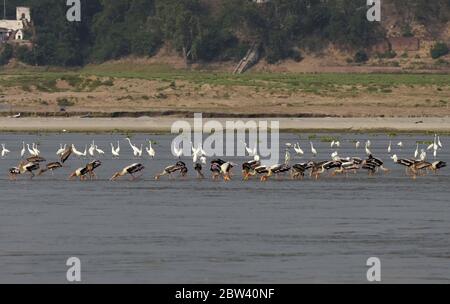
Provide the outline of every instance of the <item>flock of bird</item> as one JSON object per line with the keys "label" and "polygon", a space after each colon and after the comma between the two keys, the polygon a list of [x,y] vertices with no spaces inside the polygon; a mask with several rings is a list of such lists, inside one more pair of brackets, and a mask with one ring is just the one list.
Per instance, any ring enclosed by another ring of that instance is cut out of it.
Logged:
{"label": "flock of bird", "polygon": [[[292,150],[298,158],[302,159],[305,153],[300,144],[285,143],[285,163],[272,165],[262,165],[257,146],[250,148],[247,143],[242,142],[251,160],[242,164],[242,177],[244,181],[256,176],[260,177],[261,181],[267,181],[273,176],[279,177],[289,175],[291,179],[303,179],[308,172],[310,177],[317,180],[326,172],[330,172],[331,176],[354,174],[362,170],[372,175],[382,172],[386,173],[390,171],[382,160],[375,157],[371,150],[373,144],[369,139],[364,143],[366,158],[340,156],[341,141],[333,140],[330,146],[333,152],[330,159],[322,161],[313,160],[292,164]],[[22,149],[20,153],[20,162],[17,167],[9,168],[8,173],[9,179],[16,180],[19,175],[30,174],[30,178],[63,168],[65,163],[73,156],[84,159],[91,158],[90,162],[83,167],[78,168],[69,175],[69,179],[91,180],[97,178],[95,170],[103,164],[97,157],[105,157],[105,152],[93,141],[81,151],[74,144],[66,145],[61,144],[55,153],[60,159],[55,162],[47,162],[41,155],[39,147],[36,143],[28,144],[22,141]],[[405,167],[406,174],[414,179],[430,172],[437,172],[448,165],[444,162],[436,159],[443,146],[439,136],[435,135],[434,140],[428,147],[421,149],[418,143],[412,159],[400,159],[397,154],[393,154],[395,149],[401,150],[404,146],[403,142],[398,142],[395,147],[391,140],[386,150],[394,163]],[[167,175],[171,178],[173,174],[177,173],[182,177],[187,176],[189,169],[187,164],[180,160],[183,156],[183,148],[172,145],[173,156],[178,160],[175,164],[167,167],[159,174],[155,176],[156,181]],[[235,163],[214,158],[209,164],[209,169],[214,180],[222,178],[227,182],[233,178],[232,168],[238,167]],[[193,168],[199,178],[205,178],[203,168],[207,163],[208,155],[200,143],[196,148],[191,144]],[[148,145],[144,149],[144,145],[134,145],[130,138],[125,138],[135,158],[140,160],[145,152],[149,158],[156,158],[156,152],[152,145],[152,141],[148,141]],[[134,163],[113,174],[111,181],[127,175],[133,180],[138,178],[137,174],[142,172],[146,167],[140,163]],[[121,154],[120,140],[115,144],[110,142],[112,159],[119,159]],[[0,158],[4,158],[11,152],[6,148],[5,144],[1,144]],[[313,159],[319,154],[313,142],[310,142],[310,149]],[[359,150],[364,146],[360,141],[355,141],[355,150]],[[428,161],[429,150],[433,153],[434,161]]]}

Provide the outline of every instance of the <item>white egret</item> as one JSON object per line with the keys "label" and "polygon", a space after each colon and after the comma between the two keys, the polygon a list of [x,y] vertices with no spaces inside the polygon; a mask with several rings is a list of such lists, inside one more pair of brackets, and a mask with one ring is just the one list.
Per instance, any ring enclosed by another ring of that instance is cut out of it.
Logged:
{"label": "white egret", "polygon": [[95,146],[95,150],[99,155],[103,155],[106,153],[96,145]]}
{"label": "white egret", "polygon": [[368,156],[372,155],[372,153],[370,149],[368,144],[366,143],[365,149],[366,153]]}
{"label": "white egret", "polygon": [[78,157],[85,157],[87,154],[85,150],[85,153],[82,152],[77,149],[73,143],[72,145],[72,150],[73,154],[74,154]]}
{"label": "white egret", "polygon": [[311,142],[310,141],[311,147],[311,151],[314,157],[316,157],[318,154],[317,150],[315,148],[313,143]]}
{"label": "white egret", "polygon": [[40,152],[37,147],[37,144],[33,143],[32,146],[32,148],[36,155],[39,156],[40,154]]}
{"label": "white egret", "polygon": [[66,151],[67,145],[64,145],[64,148],[62,144],[60,144],[60,148],[57,150],[56,155],[59,156],[60,156]]}
{"label": "white egret", "polygon": [[425,161],[427,158],[427,152],[423,149],[421,150],[420,159],[421,161]]}
{"label": "white egret", "polygon": [[285,164],[288,165],[290,163],[291,159],[291,152],[290,154],[289,149],[286,149],[285,158]]}
{"label": "white egret", "polygon": [[147,148],[146,149],[147,152],[150,157],[153,158],[156,156],[156,152],[153,148],[152,146],[152,142],[150,140],[149,143],[149,147]]}
{"label": "white egret", "polygon": [[126,139],[128,142],[133,151],[133,153],[135,157],[140,157],[138,156],[142,155],[142,150],[139,150],[139,148],[133,144],[132,143],[130,139],[131,138],[126,138]]}
{"label": "white egret", "polygon": [[118,154],[120,154],[120,141],[117,141],[117,145],[116,152]]}
{"label": "white egret", "polygon": [[90,145],[88,152],[91,157],[95,157],[95,142],[94,139]]}
{"label": "white egret", "polygon": [[116,151],[118,150],[114,147],[113,143],[110,143],[111,147],[111,151],[113,158],[119,158],[120,156],[119,152]]}
{"label": "white egret", "polygon": [[302,156],[304,155],[304,152],[300,146],[299,142],[298,144],[297,142],[295,146],[294,144],[294,151],[295,151],[297,155]]}
{"label": "white egret", "polygon": [[30,148],[29,144],[26,144],[28,152],[31,156],[38,156],[34,150]]}
{"label": "white egret", "polygon": [[23,142],[22,151],[21,149],[20,157],[23,158],[26,152],[25,146],[25,142]]}
{"label": "white egret", "polygon": [[337,160],[339,157],[339,155],[337,151],[336,151],[331,154],[331,158],[334,160]]}
{"label": "white egret", "polygon": [[252,149],[249,148],[247,144],[247,143],[244,142],[245,147],[247,152],[250,156],[253,156],[257,155],[257,146],[255,145],[256,146]]}
{"label": "white egret", "polygon": [[183,154],[183,149],[179,148],[181,147],[176,147],[174,144],[173,149],[173,153],[175,157],[179,159]]}
{"label": "white egret", "polygon": [[5,144],[1,144],[2,149],[1,153],[1,157],[3,158],[7,156],[10,152],[7,148],[6,150]]}

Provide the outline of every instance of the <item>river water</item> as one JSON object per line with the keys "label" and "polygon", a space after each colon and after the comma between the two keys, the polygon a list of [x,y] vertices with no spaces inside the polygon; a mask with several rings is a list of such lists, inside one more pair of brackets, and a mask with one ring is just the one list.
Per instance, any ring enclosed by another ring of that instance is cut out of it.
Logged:
{"label": "river water", "polygon": [[[325,177],[318,181],[272,180],[264,184],[254,180],[244,183],[237,177],[230,183],[196,180],[193,174],[186,180],[152,180],[155,174],[176,161],[169,151],[172,136],[137,134],[132,138],[135,143],[144,143],[148,138],[156,141],[157,157],[153,160],[146,158],[140,160],[147,168],[140,180],[133,182],[126,179],[110,183],[107,178],[124,166],[136,162],[121,134],[0,134],[0,143],[5,143],[12,152],[6,159],[0,160],[0,233],[0,283],[66,283],[66,259],[77,256],[82,262],[82,281],[86,283],[366,283],[366,260],[377,256],[382,262],[382,280],[386,283],[450,283],[450,172],[447,167],[437,175],[431,175],[414,180],[405,176],[404,169],[392,163],[387,152],[388,136],[379,134],[337,134],[342,143],[341,155],[364,157],[364,149],[355,152],[353,141],[371,139],[373,153],[386,161],[386,166],[394,170],[389,174],[370,177],[364,172],[344,178]],[[79,149],[93,140],[108,153],[98,171],[99,180],[91,182],[66,181],[70,172],[88,162],[74,158],[60,171],[32,180],[22,176],[15,182],[7,181],[6,170],[16,165],[22,142],[39,142],[41,153],[51,161],[56,160],[55,152],[60,143],[75,143]],[[393,148],[400,157],[412,157],[417,141],[431,141],[433,136],[417,135],[400,135],[392,139],[395,144],[402,140],[404,149]],[[332,151],[326,142],[303,133],[301,142],[306,153],[310,137],[316,144],[320,159],[328,158]],[[111,160],[109,143],[122,140],[122,159]],[[449,137],[441,137],[444,147],[437,158],[450,162],[450,155],[446,147],[450,142]],[[282,142],[297,142],[300,136],[295,134],[282,134]]]}

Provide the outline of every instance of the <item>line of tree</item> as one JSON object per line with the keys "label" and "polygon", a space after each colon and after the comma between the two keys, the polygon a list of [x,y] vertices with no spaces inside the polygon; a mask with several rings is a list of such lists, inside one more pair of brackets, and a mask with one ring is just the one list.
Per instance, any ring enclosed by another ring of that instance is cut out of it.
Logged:
{"label": "line of tree", "polygon": [[[32,10],[32,17],[36,35],[33,36],[33,49],[20,48],[15,54],[20,60],[33,65],[75,66],[121,58],[129,55],[146,56],[154,55],[163,45],[168,45],[184,56],[187,61],[238,60],[244,55],[250,45],[255,42],[260,43],[262,52],[268,62],[273,63],[286,58],[301,59],[298,47],[319,50],[331,42],[347,48],[362,49],[375,43],[385,35],[379,23],[366,22],[366,0],[272,0],[268,3],[261,5],[249,0],[82,0],[82,22],[67,22],[66,17],[67,6],[65,0],[8,0],[7,12],[10,18],[15,18],[15,6],[29,6]],[[443,20],[449,16],[450,0],[396,0],[397,9],[408,9],[408,14],[421,19],[426,18]]]}

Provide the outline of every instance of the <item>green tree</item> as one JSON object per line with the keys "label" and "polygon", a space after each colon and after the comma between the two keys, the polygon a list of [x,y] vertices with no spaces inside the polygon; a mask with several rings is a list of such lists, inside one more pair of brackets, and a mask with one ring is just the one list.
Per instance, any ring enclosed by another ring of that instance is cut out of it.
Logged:
{"label": "green tree", "polygon": [[0,55],[0,66],[7,64],[9,61],[13,56],[13,48],[11,45],[7,44],[5,44],[1,50]]}

